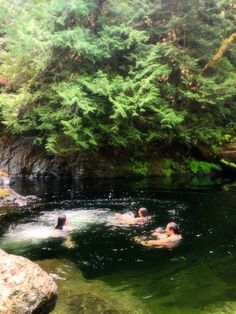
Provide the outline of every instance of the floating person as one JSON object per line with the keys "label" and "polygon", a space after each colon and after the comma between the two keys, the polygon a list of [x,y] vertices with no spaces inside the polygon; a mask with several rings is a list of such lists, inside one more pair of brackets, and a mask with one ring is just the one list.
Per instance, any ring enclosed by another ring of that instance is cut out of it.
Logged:
{"label": "floating person", "polygon": [[62,214],[58,216],[57,223],[54,228],[54,229],[61,230],[67,232],[67,231],[71,231],[71,227],[68,225],[68,221],[67,220],[66,215]]}
{"label": "floating person", "polygon": [[[67,220],[66,215],[62,214],[58,216],[57,223],[54,228],[54,229],[64,231],[66,233],[72,230],[71,226],[68,225],[68,221]],[[62,244],[62,246],[66,247],[67,249],[71,249],[75,248],[76,245],[69,234],[64,234],[65,238],[65,239]]]}
{"label": "floating person", "polygon": [[169,223],[168,223],[164,231],[158,229],[152,233],[152,236],[157,238],[158,239],[147,240],[143,240],[139,237],[135,237],[135,241],[145,246],[152,247],[162,247],[171,248],[175,246],[179,243],[182,238],[182,237],[179,226],[175,222],[171,222]]}
{"label": "floating person", "polygon": [[148,212],[147,208],[142,207],[138,209],[137,217],[136,218],[133,212],[129,212],[122,214],[117,213],[113,219],[112,222],[112,224],[119,225],[127,225],[142,224],[150,220],[150,216],[148,216]]}

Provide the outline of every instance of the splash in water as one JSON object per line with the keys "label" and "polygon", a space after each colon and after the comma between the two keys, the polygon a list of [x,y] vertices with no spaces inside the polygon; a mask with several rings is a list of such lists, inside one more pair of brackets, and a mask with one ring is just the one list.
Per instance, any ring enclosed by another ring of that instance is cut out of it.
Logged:
{"label": "splash in water", "polygon": [[[25,242],[25,245],[28,245],[40,243],[43,240],[53,238],[64,237],[67,233],[62,230],[55,230],[54,228],[58,215],[62,212],[57,210],[52,212],[43,212],[38,218],[36,222],[36,220],[25,222],[20,223],[16,225],[11,225],[7,233],[5,233],[0,241],[1,248],[8,247],[13,247],[19,243]],[[77,209],[69,210],[64,212],[71,227],[71,232],[76,231],[76,232],[86,230],[86,228],[92,225],[101,224],[105,224],[111,215],[110,211],[107,209],[97,209],[89,210]]]}

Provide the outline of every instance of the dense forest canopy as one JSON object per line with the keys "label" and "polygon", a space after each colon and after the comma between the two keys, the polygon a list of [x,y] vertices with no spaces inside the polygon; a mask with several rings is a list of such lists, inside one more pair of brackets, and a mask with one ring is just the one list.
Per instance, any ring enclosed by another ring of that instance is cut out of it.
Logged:
{"label": "dense forest canopy", "polygon": [[0,0],[0,101],[1,129],[17,134],[34,137],[34,142],[45,147],[48,151],[59,154],[87,150],[96,151],[106,147],[113,149],[145,150],[163,143],[193,147],[199,145],[208,145],[212,151],[235,134],[236,128],[235,79],[236,55],[236,1],[226,0],[68,0]]}

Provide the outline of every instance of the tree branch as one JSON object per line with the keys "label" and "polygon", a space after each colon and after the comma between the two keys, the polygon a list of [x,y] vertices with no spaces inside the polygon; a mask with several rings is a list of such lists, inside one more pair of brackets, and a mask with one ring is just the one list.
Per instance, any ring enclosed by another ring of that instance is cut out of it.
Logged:
{"label": "tree branch", "polygon": [[215,62],[219,61],[220,59],[223,55],[230,45],[231,44],[235,41],[236,41],[236,33],[232,33],[228,38],[224,39],[220,47],[216,53],[208,62],[205,66],[203,70],[204,71],[208,70],[209,69],[213,66]]}

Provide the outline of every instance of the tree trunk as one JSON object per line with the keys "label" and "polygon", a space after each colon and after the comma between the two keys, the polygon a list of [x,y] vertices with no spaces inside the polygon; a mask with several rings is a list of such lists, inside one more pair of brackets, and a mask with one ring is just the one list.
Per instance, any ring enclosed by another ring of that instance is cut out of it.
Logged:
{"label": "tree trunk", "polygon": [[205,71],[209,69],[213,66],[215,62],[219,61],[220,59],[223,55],[230,45],[231,44],[235,41],[236,41],[236,33],[232,33],[231,36],[223,40],[223,41],[220,47],[216,53],[208,62],[205,66],[203,71]]}

